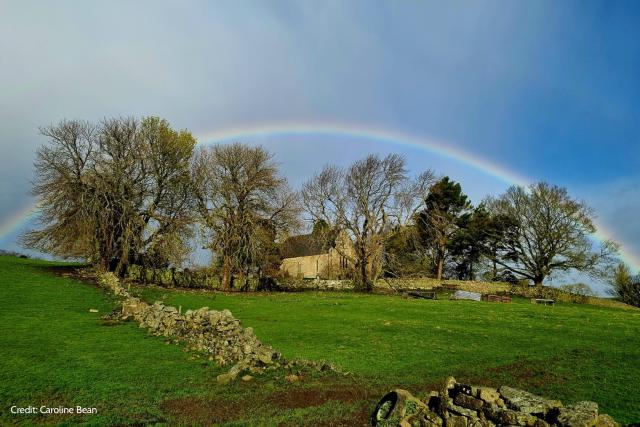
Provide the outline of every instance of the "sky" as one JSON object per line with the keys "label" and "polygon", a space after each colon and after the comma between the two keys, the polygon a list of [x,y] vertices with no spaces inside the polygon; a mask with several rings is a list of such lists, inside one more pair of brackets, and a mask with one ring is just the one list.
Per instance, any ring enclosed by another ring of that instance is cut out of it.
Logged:
{"label": "sky", "polygon": [[605,234],[619,242],[634,270],[640,267],[640,79],[640,4],[633,1],[472,1],[214,1],[0,1],[0,248],[17,249],[16,236],[33,223],[21,219],[34,201],[29,194],[35,149],[47,142],[37,128],[66,119],[100,120],[105,117],[159,115],[176,127],[190,129],[202,144],[233,140],[263,145],[273,152],[284,173],[295,187],[328,162],[344,165],[367,154],[397,152],[405,155],[412,174],[429,168],[458,180],[474,202],[502,192],[511,184],[544,180],[562,186],[594,208]]}

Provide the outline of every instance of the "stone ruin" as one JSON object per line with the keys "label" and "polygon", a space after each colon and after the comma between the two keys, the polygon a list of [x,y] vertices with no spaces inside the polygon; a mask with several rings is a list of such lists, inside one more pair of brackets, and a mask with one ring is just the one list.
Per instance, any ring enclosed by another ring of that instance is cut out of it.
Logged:
{"label": "stone ruin", "polygon": [[572,427],[612,427],[618,425],[609,415],[598,413],[598,405],[594,402],[584,401],[566,407],[558,400],[551,400],[520,390],[505,386],[498,388],[468,386],[457,382],[451,376],[439,391],[432,391],[421,399],[402,389],[392,390],[381,399],[371,417],[372,426],[389,427],[393,426],[410,427],[414,426],[427,427],[469,427],[514,426],[544,427],[549,426]]}
{"label": "stone ruin", "polygon": [[302,360],[287,360],[271,347],[260,342],[250,327],[244,328],[229,310],[216,311],[205,307],[195,310],[186,310],[184,314],[174,307],[166,306],[160,302],[149,304],[132,296],[122,286],[115,276],[107,273],[100,276],[98,280],[100,284],[113,292],[118,298],[122,299],[122,308],[109,317],[121,320],[133,318],[140,326],[146,328],[153,334],[173,338],[186,343],[188,349],[207,354],[210,359],[221,365],[233,365],[229,371],[216,377],[219,384],[226,384],[232,381],[242,372],[260,373],[266,370],[282,368],[292,371],[296,369],[305,368],[321,371],[338,370],[328,363]]}

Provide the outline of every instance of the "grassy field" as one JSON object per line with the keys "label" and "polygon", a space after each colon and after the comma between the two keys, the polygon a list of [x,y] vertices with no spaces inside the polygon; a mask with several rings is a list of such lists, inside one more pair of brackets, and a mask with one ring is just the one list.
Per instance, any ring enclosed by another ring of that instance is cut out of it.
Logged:
{"label": "grassy field", "polygon": [[[517,298],[511,305],[458,301],[406,300],[393,296],[328,293],[264,294],[228,294],[144,288],[131,289],[149,301],[160,300],[184,308],[228,308],[263,340],[289,357],[331,361],[354,375],[343,377],[331,375],[307,375],[302,382],[289,384],[278,373],[222,387],[214,379],[223,369],[152,336],[132,322],[109,326],[99,319],[116,305],[102,289],[54,274],[56,264],[0,256],[0,424],[64,423],[111,424],[161,423],[172,424],[211,424],[356,425],[365,423],[367,415],[385,390],[397,385],[415,392],[425,391],[449,375],[470,383],[509,384],[570,402],[586,399],[597,401],[603,410],[623,423],[640,422],[640,364],[640,311],[562,303],[554,307],[536,306]],[[98,407],[97,415],[35,416],[9,414],[11,405]]]}

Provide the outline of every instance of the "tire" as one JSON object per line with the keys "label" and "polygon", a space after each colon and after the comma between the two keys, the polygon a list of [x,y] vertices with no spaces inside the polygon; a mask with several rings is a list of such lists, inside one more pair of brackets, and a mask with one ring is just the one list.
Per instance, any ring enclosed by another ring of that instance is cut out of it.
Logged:
{"label": "tire", "polygon": [[388,419],[393,412],[397,404],[398,400],[398,395],[395,391],[391,391],[384,396],[382,398],[378,403],[371,416],[371,425],[376,426],[378,422],[384,420]]}

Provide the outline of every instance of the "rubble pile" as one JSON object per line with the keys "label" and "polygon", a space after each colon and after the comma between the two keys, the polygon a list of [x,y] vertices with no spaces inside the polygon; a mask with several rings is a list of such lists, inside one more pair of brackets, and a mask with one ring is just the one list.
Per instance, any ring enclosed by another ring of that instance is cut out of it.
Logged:
{"label": "rubble pile", "polygon": [[544,427],[548,426],[571,427],[613,427],[619,425],[607,414],[599,414],[598,403],[585,401],[573,405],[565,406],[558,400],[547,399],[525,391],[505,386],[497,388],[470,386],[459,383],[451,376],[440,390],[430,392],[421,400],[405,390],[395,389],[385,395],[378,404],[372,415],[371,422],[373,426],[467,427],[512,426]]}

